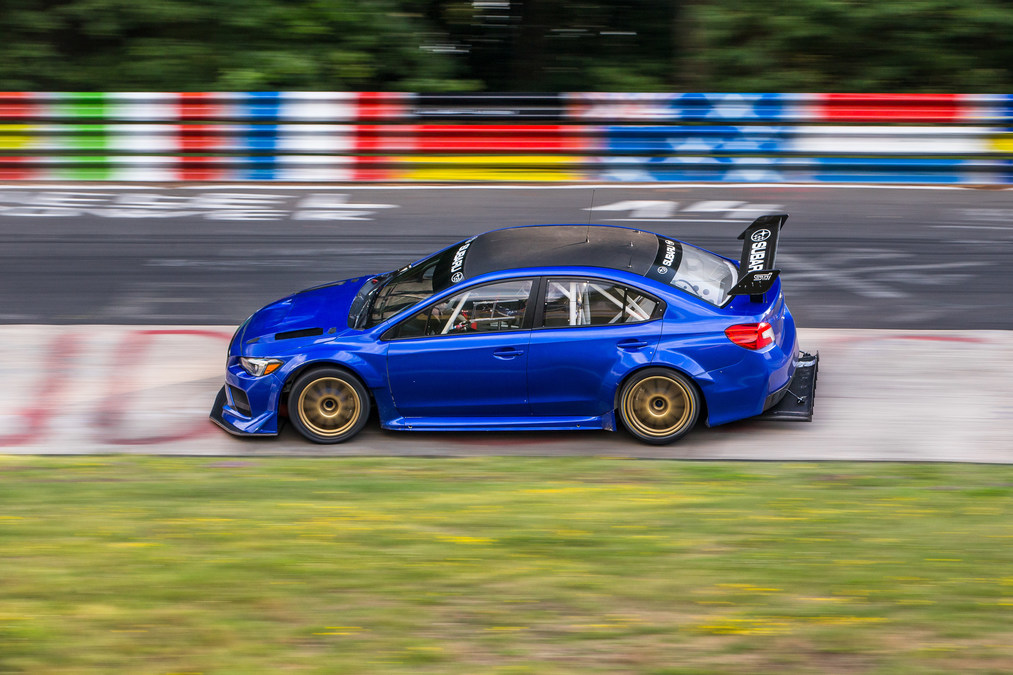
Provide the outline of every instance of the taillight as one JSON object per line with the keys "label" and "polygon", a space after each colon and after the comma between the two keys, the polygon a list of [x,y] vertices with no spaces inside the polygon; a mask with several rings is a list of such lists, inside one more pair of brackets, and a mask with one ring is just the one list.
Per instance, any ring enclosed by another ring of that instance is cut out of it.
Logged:
{"label": "taillight", "polygon": [[731,326],[725,330],[726,336],[734,343],[745,348],[755,350],[761,349],[773,343],[774,341],[774,333],[770,324],[766,322],[761,323],[741,324]]}

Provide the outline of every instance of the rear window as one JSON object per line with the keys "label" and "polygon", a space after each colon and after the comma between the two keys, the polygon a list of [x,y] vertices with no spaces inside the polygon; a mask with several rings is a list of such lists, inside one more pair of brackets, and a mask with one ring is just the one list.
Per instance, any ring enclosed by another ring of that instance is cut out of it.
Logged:
{"label": "rear window", "polygon": [[720,306],[726,303],[729,298],[728,293],[737,281],[738,271],[735,265],[721,257],[699,248],[659,236],[659,250],[653,266],[648,272],[646,276],[689,293],[713,305]]}
{"label": "rear window", "polygon": [[733,263],[709,252],[690,246],[684,246],[682,260],[676,272],[676,277],[672,285],[688,292],[714,305],[721,306],[729,299],[728,293],[734,285],[737,277],[737,269]]}

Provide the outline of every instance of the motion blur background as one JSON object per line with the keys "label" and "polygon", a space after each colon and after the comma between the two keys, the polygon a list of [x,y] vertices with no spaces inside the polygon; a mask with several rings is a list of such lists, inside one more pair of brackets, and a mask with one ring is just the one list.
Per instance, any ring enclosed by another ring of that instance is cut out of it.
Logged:
{"label": "motion blur background", "polygon": [[622,3],[585,0],[370,0],[208,0],[202,3],[183,0],[4,0],[0,8],[0,88],[11,91],[260,91],[267,90],[475,92],[632,91],[787,91],[1005,93],[1013,90],[1013,12],[1006,0],[773,0],[764,3],[733,0],[628,0]]}
{"label": "motion blur background", "polygon": [[[1013,190],[1013,4],[1008,0],[627,0],[621,3],[563,0],[0,0],[0,463],[0,673],[208,672],[491,673],[932,673],[1013,671],[1013,400]],[[478,232],[506,225],[593,220],[661,232],[737,258],[737,235],[757,214],[791,212],[778,255],[787,296],[806,347],[822,353],[814,422],[793,427],[749,420],[695,433],[665,449],[639,446],[624,434],[395,434],[372,427],[346,446],[313,447],[290,432],[263,442],[230,438],[207,421],[234,325],[270,300],[314,284],[391,269]]]}

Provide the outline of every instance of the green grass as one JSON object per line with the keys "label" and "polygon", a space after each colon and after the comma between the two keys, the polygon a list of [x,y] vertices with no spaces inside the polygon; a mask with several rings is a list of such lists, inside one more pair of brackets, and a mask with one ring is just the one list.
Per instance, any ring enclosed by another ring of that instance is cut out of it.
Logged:
{"label": "green grass", "polygon": [[53,673],[650,673],[812,673],[1007,672],[1013,668],[1013,467],[961,465],[702,463],[590,459],[183,459],[122,457],[54,458],[0,456],[0,672]]}

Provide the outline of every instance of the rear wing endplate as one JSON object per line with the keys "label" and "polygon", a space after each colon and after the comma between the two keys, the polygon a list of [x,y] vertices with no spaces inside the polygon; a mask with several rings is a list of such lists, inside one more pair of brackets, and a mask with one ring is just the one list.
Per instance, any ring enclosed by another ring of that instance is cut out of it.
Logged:
{"label": "rear wing endplate", "polygon": [[780,274],[780,270],[757,270],[748,272],[729,290],[729,295],[742,295],[761,296],[772,287],[774,282]]}
{"label": "rear wing endplate", "polygon": [[768,214],[757,218],[737,237],[743,241],[740,263],[739,279],[729,292],[730,295],[761,295],[771,288],[779,275],[779,270],[774,268],[779,233],[788,218],[788,214]]}

